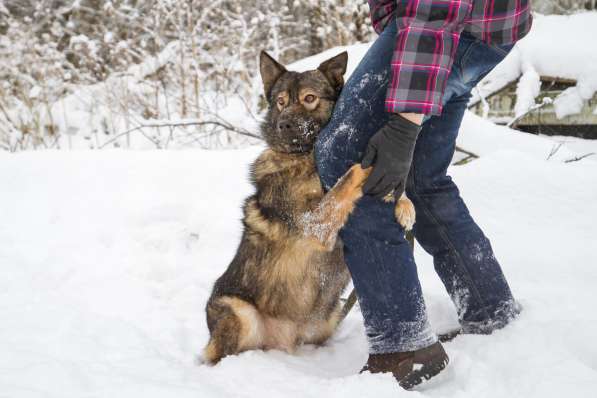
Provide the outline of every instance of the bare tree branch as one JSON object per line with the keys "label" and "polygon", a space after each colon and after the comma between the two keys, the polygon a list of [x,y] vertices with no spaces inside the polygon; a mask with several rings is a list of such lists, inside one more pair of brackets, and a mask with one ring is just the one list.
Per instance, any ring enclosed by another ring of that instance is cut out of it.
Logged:
{"label": "bare tree branch", "polygon": [[170,128],[194,126],[214,126],[222,128],[222,129],[253,138],[262,140],[262,137],[244,129],[226,123],[222,121],[216,121],[212,120],[210,121],[188,120],[189,121],[171,122],[163,122],[145,123],[118,134],[113,137],[109,140],[100,145],[98,149],[102,149],[109,144],[115,142],[117,139],[137,131],[141,131],[145,128],[166,127]]}
{"label": "bare tree branch", "polygon": [[542,108],[545,106],[553,103],[552,99],[548,97],[544,97],[541,103],[536,104],[530,107],[527,111],[520,115],[516,117],[508,123],[507,122],[507,127],[515,127],[518,122],[522,119],[529,114]]}

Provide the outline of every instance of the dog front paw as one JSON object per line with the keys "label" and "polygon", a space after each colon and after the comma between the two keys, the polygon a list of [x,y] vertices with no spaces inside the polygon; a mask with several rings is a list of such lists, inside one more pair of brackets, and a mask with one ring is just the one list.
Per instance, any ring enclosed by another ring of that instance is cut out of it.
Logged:
{"label": "dog front paw", "polygon": [[363,169],[360,164],[354,164],[349,170],[345,176],[348,180],[348,185],[352,190],[357,189],[362,187],[373,168],[372,167],[366,168],[368,169]]}
{"label": "dog front paw", "polygon": [[416,214],[414,206],[410,199],[404,194],[398,199],[395,209],[395,215],[397,220],[407,231],[412,230],[416,218]]}

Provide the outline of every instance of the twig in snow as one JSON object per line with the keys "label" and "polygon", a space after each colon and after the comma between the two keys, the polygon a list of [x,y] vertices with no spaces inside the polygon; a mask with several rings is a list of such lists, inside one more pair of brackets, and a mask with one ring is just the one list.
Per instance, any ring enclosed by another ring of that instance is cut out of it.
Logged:
{"label": "twig in snow", "polygon": [[470,157],[474,158],[478,158],[480,157],[476,154],[472,152],[466,150],[462,148],[457,145],[455,146],[455,150],[463,153],[469,156]]}
{"label": "twig in snow", "polygon": [[472,152],[466,150],[456,145],[455,150],[462,153],[463,153],[468,156],[454,163],[454,165],[463,165],[469,162],[474,159],[478,159],[479,157],[480,156]]}
{"label": "twig in snow", "polygon": [[575,158],[568,159],[563,162],[568,163],[579,161],[590,156],[595,155],[595,154],[593,151],[592,153],[588,153],[581,156],[573,157]]}
{"label": "twig in snow", "polygon": [[562,146],[563,144],[563,142],[561,142],[557,145],[554,144],[554,145],[551,150],[546,160],[550,160],[550,158],[556,154]]}

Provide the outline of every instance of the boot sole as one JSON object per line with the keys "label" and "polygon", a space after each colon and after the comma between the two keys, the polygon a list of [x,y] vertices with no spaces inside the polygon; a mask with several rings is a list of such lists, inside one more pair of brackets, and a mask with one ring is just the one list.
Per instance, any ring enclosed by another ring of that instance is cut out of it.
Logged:
{"label": "boot sole", "polygon": [[425,381],[430,379],[438,374],[446,368],[449,362],[448,358],[446,356],[443,360],[424,366],[419,370],[415,370],[406,375],[403,379],[399,381],[400,386],[405,389],[409,390]]}

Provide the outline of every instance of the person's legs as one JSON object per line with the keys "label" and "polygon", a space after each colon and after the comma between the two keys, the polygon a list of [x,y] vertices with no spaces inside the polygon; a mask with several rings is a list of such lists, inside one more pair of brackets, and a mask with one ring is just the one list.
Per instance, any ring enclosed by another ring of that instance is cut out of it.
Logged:
{"label": "person's legs", "polygon": [[[445,91],[443,115],[426,120],[418,140],[407,190],[417,209],[416,237],[426,251],[433,255],[436,269],[455,303],[465,332],[485,333],[506,324],[519,310],[487,239],[471,217],[454,183],[446,173],[454,152],[456,136],[473,86],[501,60],[509,49],[490,47],[464,35],[457,50],[456,61]],[[366,196],[360,202],[340,235],[344,242],[346,262],[352,275],[365,321],[371,354],[415,350],[433,344],[437,339],[429,326],[413,257],[403,235],[403,229],[394,221],[393,206]],[[331,120],[318,137],[315,156],[324,188],[329,189],[351,165],[360,161],[369,138],[384,124],[387,118],[383,103],[390,72],[390,66],[396,31],[391,25],[378,38],[351,77],[342,92]]]}
{"label": "person's legs", "polygon": [[445,106],[441,116],[432,117],[425,122],[417,141],[406,191],[416,207],[417,215],[414,230],[416,239],[426,251],[433,256],[435,268],[455,304],[463,330],[469,333],[488,333],[507,324],[519,311],[499,264],[494,255],[489,241],[472,218],[453,181],[446,173],[454,153],[456,138],[473,86],[507,54],[509,46],[491,47],[479,41],[473,41],[466,49],[460,48],[444,98]]}
{"label": "person's legs", "polygon": [[[344,243],[345,258],[352,276],[365,322],[371,354],[376,354],[417,350],[435,343],[437,338],[429,326],[414,259],[402,228],[395,220],[393,203],[385,203],[368,195],[361,199],[340,235]],[[387,120],[384,104],[386,89],[391,74],[390,65],[395,44],[396,26],[392,23],[377,39],[346,84],[337,103],[331,120],[319,135],[315,150],[315,156],[322,183],[327,190],[344,174],[352,164],[360,162],[369,139]]]}

